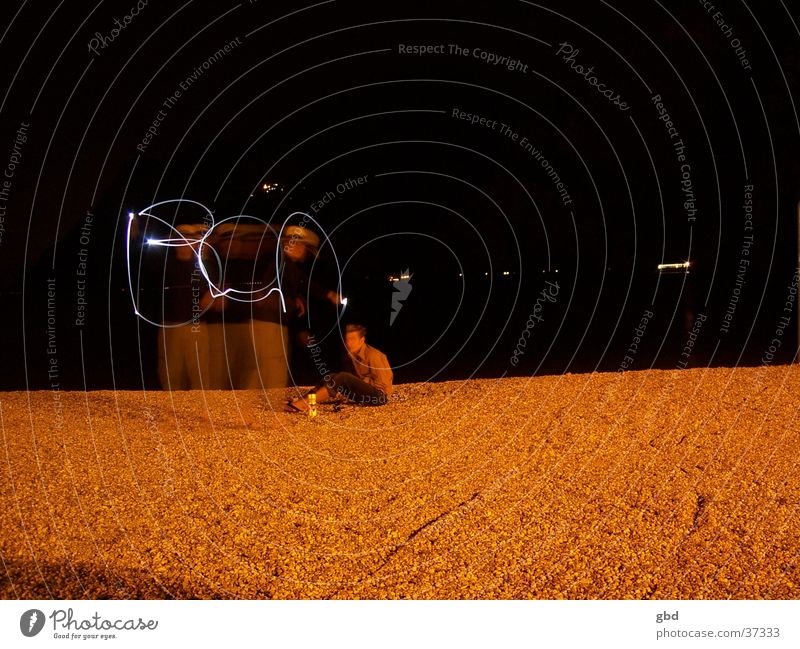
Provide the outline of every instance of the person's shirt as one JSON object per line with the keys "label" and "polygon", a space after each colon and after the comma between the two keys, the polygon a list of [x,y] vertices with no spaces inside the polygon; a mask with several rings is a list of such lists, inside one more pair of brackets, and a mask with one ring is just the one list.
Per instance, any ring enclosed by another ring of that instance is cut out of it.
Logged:
{"label": "person's shirt", "polygon": [[383,392],[387,397],[391,395],[392,388],[393,374],[386,355],[365,343],[357,354],[350,354],[357,377],[362,380]]}
{"label": "person's shirt", "polygon": [[268,289],[280,287],[286,309],[284,313],[281,297],[276,290],[264,298],[255,300],[251,306],[251,318],[257,320],[276,323],[286,325],[294,309],[295,300],[298,294],[298,283],[297,272],[292,264],[284,263],[279,270],[281,281],[279,286],[275,281],[276,275],[273,264],[264,275],[263,287],[257,297],[261,298]]}
{"label": "person's shirt", "polygon": [[[321,276],[325,278],[326,274],[318,265],[314,271],[315,279],[311,279],[312,262],[307,260],[302,262],[287,260],[286,267],[292,266],[295,273],[294,278],[296,286],[296,293],[305,303],[305,314],[297,318],[293,326],[300,330],[308,330],[312,329],[311,315],[314,311],[315,327],[324,329],[333,324],[327,321],[337,317],[336,308],[328,298],[329,292],[334,291],[336,287],[329,287],[316,279]],[[283,282],[287,282],[285,275]]]}
{"label": "person's shirt", "polygon": [[[253,320],[286,324],[298,291],[297,270],[290,264],[282,263],[280,268],[276,268],[275,253],[278,238],[269,233],[251,241],[244,237],[232,253],[225,242],[218,245],[222,252],[228,252],[229,256],[222,265],[222,285],[227,289],[236,289],[225,300],[221,311],[213,308],[209,312],[209,321],[242,322]],[[277,288],[280,288],[288,313],[283,312],[283,304]],[[276,280],[280,273],[280,285]]]}
{"label": "person's shirt", "polygon": [[205,288],[205,283],[196,260],[178,260],[173,253],[168,256],[163,273],[163,288],[159,309],[161,313],[161,321],[165,324],[173,325],[180,324],[191,325],[203,313],[199,305],[201,297]]}

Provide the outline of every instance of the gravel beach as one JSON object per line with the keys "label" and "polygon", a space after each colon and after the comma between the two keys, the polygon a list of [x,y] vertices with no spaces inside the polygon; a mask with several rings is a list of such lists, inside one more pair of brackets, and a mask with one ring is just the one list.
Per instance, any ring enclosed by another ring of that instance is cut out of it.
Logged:
{"label": "gravel beach", "polygon": [[551,376],[398,385],[389,405],[372,408],[322,406],[316,419],[281,412],[288,392],[0,392],[0,594],[4,599],[143,598],[276,598],[797,599],[800,595],[800,475],[800,427],[797,423],[800,366],[778,366]]}

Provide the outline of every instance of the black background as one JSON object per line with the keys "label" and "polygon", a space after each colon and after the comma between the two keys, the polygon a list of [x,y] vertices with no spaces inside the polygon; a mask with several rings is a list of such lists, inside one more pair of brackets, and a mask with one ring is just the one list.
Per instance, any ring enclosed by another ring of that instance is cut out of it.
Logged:
{"label": "black background", "polygon": [[[619,369],[645,311],[654,312],[629,369],[790,362],[796,349],[796,312],[783,310],[797,263],[798,39],[797,3],[722,2],[710,13],[701,2],[388,2],[149,3],[96,55],[87,48],[98,32],[106,38],[136,3],[131,0],[89,6],[3,3],[0,81],[0,173],[7,168],[21,123],[30,124],[14,170],[0,242],[0,294],[3,348],[3,389],[155,387],[155,330],[133,314],[124,249],[127,214],[162,200],[185,197],[207,205],[218,219],[244,212],[280,223],[292,211],[307,211],[329,191],[337,196],[317,213],[343,263],[349,317],[368,324],[371,342],[388,353],[399,381]],[[542,151],[567,187],[573,202],[565,207],[543,167],[518,144],[499,132],[452,117],[454,108],[507,124]],[[651,98],[659,93],[686,147],[697,211],[691,223],[683,206],[680,164]],[[621,112],[555,54],[564,41],[580,50],[576,58],[631,106]],[[206,68],[169,110],[144,153],[136,149],[166,100],[219,49],[238,38],[237,46]],[[559,282],[558,298],[545,306],[518,366],[508,362],[545,282]],[[48,375],[47,289],[52,278],[56,285],[57,380]],[[390,327],[391,274],[412,271],[412,292]],[[449,51],[450,44],[519,59],[528,71],[513,71]],[[76,326],[78,251],[88,249],[86,318]],[[754,238],[729,331],[721,329],[737,280],[745,234]],[[765,359],[782,315],[792,317],[775,359]],[[692,260],[691,274],[658,275],[657,263]],[[744,231],[743,191],[754,185],[753,232]],[[401,55],[399,45],[444,45],[446,54]],[[706,317],[690,356],[680,356],[699,315]],[[93,214],[90,243],[79,242],[87,210]],[[264,196],[257,188],[264,182],[282,182],[284,191]],[[739,39],[752,69],[745,70],[730,43]],[[361,175],[368,181],[341,193],[336,186]],[[729,39],[713,18],[718,10],[733,32]]]}

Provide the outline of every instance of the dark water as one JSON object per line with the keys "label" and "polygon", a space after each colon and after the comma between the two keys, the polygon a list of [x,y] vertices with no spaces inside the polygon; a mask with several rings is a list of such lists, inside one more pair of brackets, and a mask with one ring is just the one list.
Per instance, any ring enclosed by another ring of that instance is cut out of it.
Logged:
{"label": "dark water", "polygon": [[[661,275],[642,271],[633,279],[613,273],[576,274],[564,270],[522,274],[498,269],[491,279],[479,270],[459,276],[458,270],[439,263],[418,263],[412,274],[411,291],[392,321],[391,317],[393,285],[383,273],[344,277],[349,302],[340,323],[357,321],[369,327],[368,341],[386,353],[395,369],[395,382],[441,381],[478,377],[523,376],[584,372],[791,363],[797,347],[796,312],[791,301],[793,270],[789,264],[776,268],[769,286],[746,285],[730,316],[734,284],[730,280],[709,298],[707,278],[700,274]],[[92,293],[88,300],[91,325],[74,326],[74,296],[60,279],[56,282],[55,329],[48,331],[46,291],[39,291],[24,302],[20,293],[7,292],[1,297],[8,317],[3,322],[3,389],[131,389],[156,387],[156,329],[133,316],[129,293],[119,284]],[[313,334],[322,341],[328,367],[338,367],[342,356],[333,308],[320,307],[312,313]],[[313,383],[316,377],[306,350],[296,345],[292,364],[298,382]],[[46,288],[47,276],[31,279]],[[23,303],[26,326],[22,327]]]}

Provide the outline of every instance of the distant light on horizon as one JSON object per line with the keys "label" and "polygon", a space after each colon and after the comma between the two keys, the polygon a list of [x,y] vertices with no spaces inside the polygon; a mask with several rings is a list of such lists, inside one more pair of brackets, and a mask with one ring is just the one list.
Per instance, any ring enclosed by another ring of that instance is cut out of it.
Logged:
{"label": "distant light on horizon", "polygon": [[666,263],[658,264],[657,269],[659,272],[670,271],[680,271],[682,270],[688,272],[691,266],[691,261],[684,261],[686,262],[674,263]]}
{"label": "distant light on horizon", "polygon": [[388,276],[388,280],[393,283],[398,282],[402,280],[411,280],[412,275],[409,271],[405,271],[399,275],[392,275],[394,274]]}

